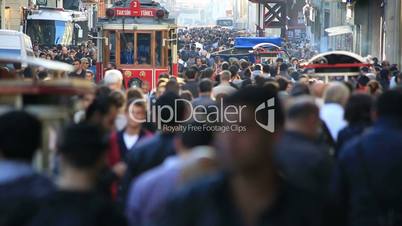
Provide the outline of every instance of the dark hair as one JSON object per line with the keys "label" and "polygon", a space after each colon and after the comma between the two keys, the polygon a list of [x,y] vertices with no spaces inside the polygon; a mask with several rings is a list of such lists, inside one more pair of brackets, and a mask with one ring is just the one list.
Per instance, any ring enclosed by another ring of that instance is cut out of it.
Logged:
{"label": "dark hair", "polygon": [[290,96],[296,97],[297,96],[306,95],[310,95],[310,90],[308,86],[306,84],[302,83],[295,83],[290,93]]}
{"label": "dark hair", "polygon": [[279,86],[279,91],[285,91],[287,88],[289,84],[289,81],[286,79],[281,77],[277,79],[277,82]]}
{"label": "dark hair", "polygon": [[[181,120],[184,116],[185,110],[185,106],[183,102],[181,101],[177,101],[180,97],[176,94],[172,92],[165,92],[163,95],[158,98],[155,104],[156,109],[161,111],[160,112],[160,117],[159,119],[157,115],[157,123],[161,125],[162,126],[166,125],[169,126],[174,126],[178,124],[175,119]],[[167,119],[171,118],[171,113],[173,113],[173,118],[167,122],[166,123]],[[170,107],[173,111],[173,112],[169,111],[166,107]],[[164,121],[160,120],[163,119]]]}
{"label": "dark hair", "polygon": [[105,86],[101,86],[97,88],[95,96],[96,94],[97,98],[99,96],[108,96],[110,95],[112,91],[109,87]]}
{"label": "dark hair", "polygon": [[142,91],[138,88],[129,88],[126,92],[126,98],[127,100],[136,99],[140,99],[144,98]]}
{"label": "dark hair", "polygon": [[203,79],[199,82],[198,89],[199,87],[199,92],[211,92],[213,87],[213,84],[211,80],[209,79]]}
{"label": "dark hair", "polygon": [[229,68],[229,70],[231,73],[231,78],[235,77],[238,73],[239,69],[239,67],[235,65],[231,65]]}
{"label": "dark hair", "polygon": [[221,65],[222,72],[224,70],[228,70],[230,66],[228,62],[223,62]]}
{"label": "dark hair", "polygon": [[174,80],[170,80],[166,83],[165,88],[165,92],[172,92],[176,94],[177,95],[179,95],[180,89],[180,87],[178,83],[176,83],[178,82]]}
{"label": "dark hair", "polygon": [[169,79],[168,78],[170,77],[169,74],[165,73],[161,73],[159,76],[158,80],[162,79],[163,78]]}
{"label": "dark hair", "polygon": [[270,73],[271,68],[270,67],[268,64],[264,64],[262,70],[264,73]]}
{"label": "dark hair", "polygon": [[256,86],[264,86],[264,85],[266,81],[266,79],[264,77],[260,76],[256,76],[255,78],[255,82]]}
{"label": "dark hair", "polygon": [[280,67],[280,71],[283,72],[288,70],[289,66],[288,65],[284,63],[285,64],[281,64]]}
{"label": "dark hair", "polygon": [[80,65],[81,63],[82,62],[78,59],[74,59],[73,62],[74,63],[75,62],[79,62]]}
{"label": "dark hair", "polygon": [[185,75],[187,79],[195,79],[197,72],[198,71],[194,70],[195,69],[191,67],[189,68],[185,71]]}
{"label": "dark hair", "polygon": [[194,100],[193,99],[193,97],[192,93],[188,90],[183,90],[180,95],[180,98],[190,101]]}
{"label": "dark hair", "polygon": [[100,159],[106,152],[109,142],[108,137],[102,131],[98,126],[92,125],[85,123],[79,123],[81,124],[71,125],[66,127],[63,132],[58,144],[58,150],[65,160],[74,167],[82,169],[87,169],[93,167]]}
{"label": "dark hair", "polygon": [[356,94],[352,94],[347,103],[345,107],[345,111],[344,116],[345,120],[350,124],[362,123],[366,123],[371,124],[372,120],[371,117],[371,113],[373,106],[374,102],[372,97],[366,94],[358,93]]}
{"label": "dark hair", "polygon": [[376,108],[379,118],[383,117],[396,119],[397,121],[402,123],[402,88],[396,88],[398,89],[389,90],[383,93],[378,99],[376,103]]}
{"label": "dark hair", "polygon": [[211,79],[213,75],[214,71],[210,68],[206,68],[206,69],[202,71],[201,75],[201,79],[206,78]]}
{"label": "dark hair", "polygon": [[[319,109],[317,105],[312,101],[303,101],[297,102],[297,100],[295,100],[295,102],[288,107],[286,114],[286,118],[290,120],[300,119],[304,119],[312,115],[316,115],[318,118],[319,114]],[[305,98],[303,97],[297,97],[300,98]]]}
{"label": "dark hair", "polygon": [[249,63],[246,61],[242,61],[240,65],[243,70],[249,67]]}
{"label": "dark hair", "polygon": [[357,81],[358,85],[363,86],[367,86],[367,84],[368,84],[370,80],[369,77],[366,76],[366,75],[363,75],[359,76],[359,77]]}
{"label": "dark hair", "polygon": [[92,103],[89,106],[86,111],[86,120],[91,120],[93,116],[97,113],[98,113],[102,116],[108,115],[107,114],[111,111],[109,110],[113,107],[119,108],[119,104],[120,105],[116,100],[116,99],[110,96],[96,96]]}
{"label": "dark hair", "polygon": [[261,70],[261,65],[257,64],[254,66],[254,70]]}
{"label": "dark hair", "polygon": [[[189,130],[186,130],[182,133],[180,133],[180,139],[184,147],[188,148],[189,149],[199,146],[208,146],[212,145],[214,134],[212,130],[204,130],[201,132],[197,130],[187,129]],[[188,123],[187,127],[188,126],[192,126],[192,128],[204,128],[204,125],[208,125],[209,124],[198,123],[194,122],[192,123]]]}
{"label": "dark hair", "polygon": [[36,151],[41,143],[42,126],[40,121],[35,117],[28,113],[23,111],[11,111],[0,116],[0,152],[4,158],[9,159],[21,160],[31,162]]}
{"label": "dark hair", "polygon": [[110,97],[114,99],[114,102],[118,108],[120,108],[124,106],[126,99],[125,101],[125,97],[123,93],[119,91],[113,91],[112,93],[111,91]]}
{"label": "dark hair", "polygon": [[[249,86],[242,89],[225,99],[225,104],[230,105],[246,105],[248,109],[252,109],[255,113],[256,121],[262,124],[267,125],[268,123],[268,119],[267,115],[269,110],[274,110],[275,125],[275,129],[282,128],[284,123],[284,115],[282,107],[276,92],[272,90],[262,87]],[[266,107],[257,111],[256,111],[258,107],[270,100],[272,97],[274,101],[274,106]]]}

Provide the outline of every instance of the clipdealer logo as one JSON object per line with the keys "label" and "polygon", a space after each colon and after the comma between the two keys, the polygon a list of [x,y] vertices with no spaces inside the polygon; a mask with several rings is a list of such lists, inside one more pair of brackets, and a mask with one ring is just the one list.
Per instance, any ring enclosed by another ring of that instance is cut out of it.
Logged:
{"label": "clipdealer logo", "polygon": [[[129,110],[130,114],[129,115],[130,119],[139,123],[151,122],[156,124],[158,130],[187,132],[185,131],[190,130],[200,132],[206,131],[221,132],[246,132],[247,130],[246,126],[241,126],[242,118],[247,107],[246,105],[225,105],[220,101],[220,105],[216,105],[202,106],[204,105],[193,106],[191,102],[185,99],[179,99],[175,100],[174,106],[165,105],[159,106],[155,106],[156,100],[152,100],[152,104],[147,104],[147,114],[145,119],[138,119],[132,114],[134,106],[139,103],[146,104],[146,100],[142,99],[137,99],[131,103]],[[258,126],[271,133],[275,132],[275,99],[271,98],[257,106],[257,107],[254,111],[254,117]],[[178,111],[178,106],[183,106],[184,105],[189,112],[186,117],[180,118],[174,113]],[[267,122],[260,122],[256,116],[262,111],[266,111],[267,118]],[[196,122],[196,123],[205,124],[201,126],[190,125],[185,126],[183,125],[188,122]],[[174,126],[168,124],[172,123],[178,124]],[[221,125],[215,125],[219,122]],[[224,121],[225,125],[222,124]]]}

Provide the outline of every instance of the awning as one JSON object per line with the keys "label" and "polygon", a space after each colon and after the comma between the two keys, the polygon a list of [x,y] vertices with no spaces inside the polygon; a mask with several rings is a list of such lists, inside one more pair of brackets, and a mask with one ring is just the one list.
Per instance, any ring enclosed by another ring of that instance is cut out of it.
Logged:
{"label": "awning", "polygon": [[335,26],[337,27],[333,27],[325,29],[325,32],[327,32],[329,36],[334,36],[346,34],[353,33],[353,28],[350,26]]}
{"label": "awning", "polygon": [[255,46],[262,43],[270,43],[279,46],[283,45],[282,44],[282,38],[276,37],[236,37],[235,40],[235,48],[247,48],[251,49]]}

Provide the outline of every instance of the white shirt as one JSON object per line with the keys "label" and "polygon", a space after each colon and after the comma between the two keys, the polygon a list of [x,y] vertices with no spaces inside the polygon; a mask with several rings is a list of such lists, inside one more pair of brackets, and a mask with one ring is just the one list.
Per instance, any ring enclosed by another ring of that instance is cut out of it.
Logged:
{"label": "white shirt", "polygon": [[220,94],[230,95],[238,90],[236,90],[236,89],[231,86],[230,86],[229,82],[228,84],[221,84],[213,88],[212,93],[213,97],[215,97],[215,98]]}
{"label": "white shirt", "polygon": [[126,133],[123,134],[123,139],[126,146],[127,150],[129,150],[135,145],[139,138],[139,136],[137,135],[130,135]]}
{"label": "white shirt", "polygon": [[332,137],[334,141],[337,141],[339,131],[343,129],[343,128],[347,126],[347,122],[344,119],[344,110],[342,106],[338,104],[332,103],[328,103],[323,105],[320,111],[320,116],[321,118],[325,123],[329,130]]}

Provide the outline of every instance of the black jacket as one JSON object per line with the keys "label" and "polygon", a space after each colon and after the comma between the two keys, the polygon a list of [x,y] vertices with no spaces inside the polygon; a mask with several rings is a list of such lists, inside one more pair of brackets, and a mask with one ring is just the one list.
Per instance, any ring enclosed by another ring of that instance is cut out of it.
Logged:
{"label": "black jacket", "polygon": [[4,184],[0,184],[0,226],[25,225],[35,214],[39,206],[47,196],[54,191],[54,186],[49,179],[37,174],[26,176]]}
{"label": "black jacket", "polygon": [[136,147],[133,151],[128,154],[127,159],[127,170],[126,174],[123,179],[119,193],[119,201],[123,203],[126,199],[128,190],[133,179],[137,177],[141,174],[148,170],[153,168],[159,165],[169,156],[175,155],[174,136],[173,134],[166,134],[158,133],[153,137],[144,141]]}

